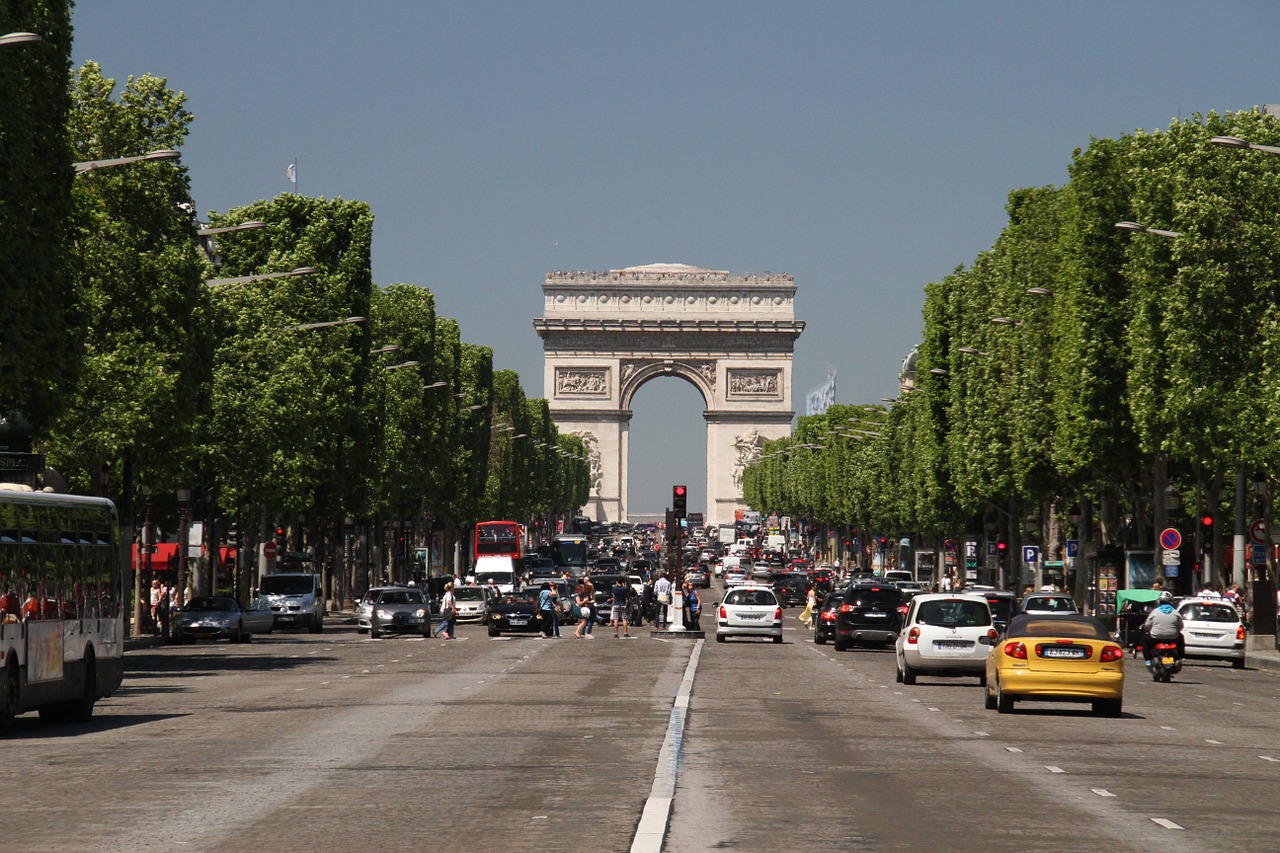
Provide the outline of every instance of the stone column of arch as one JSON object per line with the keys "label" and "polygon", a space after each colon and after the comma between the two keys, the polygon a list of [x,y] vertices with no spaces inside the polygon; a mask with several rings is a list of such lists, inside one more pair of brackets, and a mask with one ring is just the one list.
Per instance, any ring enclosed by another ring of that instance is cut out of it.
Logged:
{"label": "stone column of arch", "polygon": [[793,348],[805,324],[794,319],[795,280],[786,274],[738,275],[680,264],[656,264],[602,272],[553,272],[543,280],[544,316],[532,322],[544,345],[544,390],[559,431],[582,436],[594,461],[592,495],[583,512],[599,521],[627,521],[627,480],[631,402],[640,387],[659,376],[676,376],[692,384],[703,397],[707,436],[707,523],[731,523],[742,509],[741,470],[758,455],[764,441],[790,434],[794,412],[791,406]]}

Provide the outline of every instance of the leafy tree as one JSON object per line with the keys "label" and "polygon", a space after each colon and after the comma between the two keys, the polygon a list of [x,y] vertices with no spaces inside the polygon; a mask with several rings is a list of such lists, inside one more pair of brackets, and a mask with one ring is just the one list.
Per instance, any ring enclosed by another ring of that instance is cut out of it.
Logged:
{"label": "leafy tree", "polygon": [[42,35],[42,42],[0,49],[0,215],[0,272],[5,308],[0,318],[0,412],[9,417],[22,413],[39,434],[64,405],[63,390],[74,381],[83,349],[81,342],[84,319],[78,306],[75,273],[66,266],[75,257],[65,252],[69,231],[74,158],[68,134],[71,96],[68,86],[71,46],[70,3],[65,0],[8,0],[0,5],[0,33],[31,30]]}
{"label": "leafy tree", "polygon": [[[128,470],[135,460],[141,480],[164,491],[189,480],[202,401],[210,372],[210,342],[207,326],[207,295],[202,282],[204,269],[195,238],[186,171],[170,162],[145,162],[88,172],[77,177],[73,194],[75,213],[69,249],[81,310],[89,321],[82,333],[82,365],[49,438],[50,457],[85,488],[93,470],[109,465],[128,499],[135,477]],[[97,64],[87,63],[72,79],[69,133],[74,156],[81,160],[138,155],[158,148],[180,148],[192,117],[184,108],[185,96],[169,89],[164,79],[147,76],[129,79],[118,100],[114,99],[115,81],[103,77]]]}

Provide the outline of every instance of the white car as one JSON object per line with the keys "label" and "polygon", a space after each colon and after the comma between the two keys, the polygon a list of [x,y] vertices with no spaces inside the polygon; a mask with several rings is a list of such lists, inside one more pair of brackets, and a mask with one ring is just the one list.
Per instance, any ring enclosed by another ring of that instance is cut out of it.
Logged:
{"label": "white car", "polygon": [[457,620],[462,621],[486,621],[488,613],[488,605],[492,594],[483,586],[477,585],[461,585],[454,590],[457,609]]}
{"label": "white car", "polygon": [[782,643],[782,609],[774,591],[767,586],[746,584],[728,590],[717,609],[716,642],[725,642],[728,636],[760,636],[771,637],[774,643]]}
{"label": "white car", "polygon": [[726,588],[738,586],[748,583],[748,577],[746,571],[740,568],[732,568],[727,570],[724,575],[724,581]]}
{"label": "white car", "polygon": [[1246,629],[1239,612],[1232,602],[1222,598],[1192,598],[1178,602],[1178,612],[1184,619],[1183,635],[1187,657],[1230,660],[1234,668],[1241,669],[1245,666]]}
{"label": "white car", "polygon": [[896,680],[907,685],[914,684],[918,675],[943,676],[975,676],[984,685],[986,660],[998,637],[989,606],[984,596],[963,593],[953,594],[920,594],[911,599],[901,630],[895,643],[897,670]]}

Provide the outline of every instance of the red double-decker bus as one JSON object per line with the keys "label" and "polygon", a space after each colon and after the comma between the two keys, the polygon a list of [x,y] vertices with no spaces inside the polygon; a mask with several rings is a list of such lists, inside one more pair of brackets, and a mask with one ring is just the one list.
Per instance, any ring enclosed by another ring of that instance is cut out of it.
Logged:
{"label": "red double-decker bus", "polygon": [[523,526],[513,521],[482,521],[475,524],[472,560],[487,556],[506,556],[517,560],[523,557]]}

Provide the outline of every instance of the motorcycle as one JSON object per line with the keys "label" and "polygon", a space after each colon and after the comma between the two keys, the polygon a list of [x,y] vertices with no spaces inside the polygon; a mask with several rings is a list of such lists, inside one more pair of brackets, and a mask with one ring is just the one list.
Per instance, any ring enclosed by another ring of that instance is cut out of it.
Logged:
{"label": "motorcycle", "polygon": [[1183,667],[1183,658],[1179,651],[1178,643],[1173,640],[1158,640],[1154,642],[1150,665],[1150,670],[1154,681],[1169,683],[1173,675],[1177,674]]}

